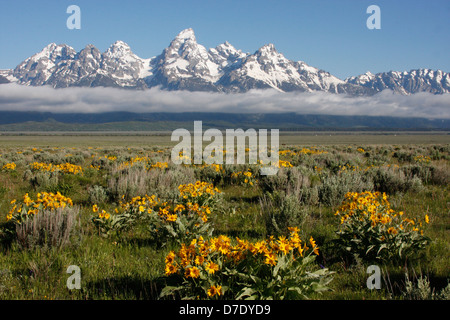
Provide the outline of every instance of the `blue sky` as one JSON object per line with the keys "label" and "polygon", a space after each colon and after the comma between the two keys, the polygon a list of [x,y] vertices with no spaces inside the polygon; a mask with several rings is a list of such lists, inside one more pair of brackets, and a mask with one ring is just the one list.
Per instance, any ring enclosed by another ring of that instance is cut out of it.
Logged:
{"label": "blue sky", "polygon": [[[392,70],[400,71],[421,68],[441,69],[450,73],[450,0],[417,1],[395,0],[310,0],[306,1],[268,0],[187,0],[155,1],[133,0],[121,1],[91,0],[87,1],[77,0],[1,0],[0,5],[0,69],[13,68],[23,60],[35,53],[51,42],[68,44],[78,51],[91,43],[104,52],[115,40],[122,40],[128,43],[136,54],[143,58],[158,55],[180,31],[186,28],[193,28],[199,43],[209,48],[228,41],[237,48],[252,53],[265,44],[273,43],[278,50],[291,60],[301,60],[315,67],[325,70],[342,79],[369,71],[374,73]],[[81,30],[69,30],[66,26],[67,15],[66,10],[71,3],[81,7]],[[374,4],[381,8],[381,30],[370,30],[366,27],[367,7]]]}

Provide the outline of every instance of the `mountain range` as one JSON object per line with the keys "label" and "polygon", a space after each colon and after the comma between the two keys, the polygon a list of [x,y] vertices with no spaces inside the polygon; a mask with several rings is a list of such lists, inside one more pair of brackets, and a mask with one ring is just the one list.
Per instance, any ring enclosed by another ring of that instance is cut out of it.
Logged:
{"label": "mountain range", "polygon": [[40,52],[26,59],[13,69],[0,71],[0,84],[13,82],[21,85],[36,86],[51,86],[55,88],[77,87],[114,87],[130,89],[144,89],[156,87],[166,90],[177,90],[223,92],[246,92],[252,89],[273,89],[283,92],[297,91],[304,92],[320,91],[354,96],[373,95],[384,90],[390,90],[403,95],[425,92],[441,94],[450,92],[450,74],[441,70],[419,69],[401,72],[393,71],[374,74],[369,72],[342,80],[323,70],[310,66],[302,61],[292,61],[277,51],[273,44],[265,45],[253,53],[245,53],[226,42],[208,50],[197,42],[193,29],[186,29],[179,33],[170,44],[160,55],[149,58],[142,58],[133,53],[129,45],[122,41],[117,41],[102,53],[93,45],[88,45],[78,52],[68,45],[51,43]]}

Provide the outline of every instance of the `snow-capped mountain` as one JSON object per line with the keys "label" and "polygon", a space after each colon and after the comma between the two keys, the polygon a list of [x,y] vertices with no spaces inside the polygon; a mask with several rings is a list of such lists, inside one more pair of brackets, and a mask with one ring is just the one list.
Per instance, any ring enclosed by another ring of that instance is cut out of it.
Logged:
{"label": "snow-capped mountain", "polygon": [[256,88],[272,88],[283,92],[294,91],[301,91],[305,92],[318,91],[324,91],[334,93],[339,93],[350,92],[356,94],[368,91],[352,84],[348,84],[327,72],[312,67],[301,61],[296,62],[289,60],[276,50],[273,44],[267,44],[254,53],[243,58],[239,65],[234,68],[227,73],[220,79],[219,84],[226,91],[231,91],[244,92]]}
{"label": "snow-capped mountain", "polygon": [[116,83],[123,87],[130,86],[139,86],[140,83],[144,84],[142,79],[152,75],[150,67],[151,58],[147,59],[142,59],[133,53],[128,45],[122,41],[116,41],[103,55],[102,68],[105,72],[105,75],[110,75]]}
{"label": "snow-capped mountain", "polygon": [[142,59],[135,55],[127,44],[121,41],[116,41],[106,52],[102,53],[93,45],[88,45],[78,53],[71,47],[66,45],[57,45],[53,43],[47,46],[40,52],[32,56],[21,63],[14,70],[0,72],[0,76],[2,76],[11,82],[16,82],[20,84],[36,86],[43,85],[50,85],[56,88],[60,88],[72,86],[106,86],[129,87],[138,87],[141,81],[144,86],[142,79],[150,75],[149,66],[151,59]]}
{"label": "snow-capped mountain", "polygon": [[346,82],[361,86],[368,88],[376,93],[388,89],[401,94],[411,94],[421,92],[429,92],[437,94],[448,93],[450,92],[450,74],[439,70],[435,71],[428,69],[419,69],[415,70],[400,72],[392,71],[375,74],[375,75],[369,72],[359,76],[346,79]]}
{"label": "snow-capped mountain", "polygon": [[76,52],[72,47],[65,45],[56,45],[55,43],[51,43],[40,52],[32,56],[21,63],[13,70],[10,76],[19,80],[20,85],[21,84],[37,86],[46,84],[49,79],[58,69],[58,65],[62,62],[74,59]]}
{"label": "snow-capped mountain", "polygon": [[217,64],[223,71],[230,67],[236,64],[241,62],[248,54],[244,53],[240,50],[238,50],[226,41],[225,43],[219,45],[215,48],[211,48],[209,51],[210,56],[213,62]]}
{"label": "snow-capped mountain", "polygon": [[152,63],[153,75],[146,78],[146,82],[149,87],[160,86],[169,89],[182,89],[198,91],[209,90],[216,91],[214,84],[220,77],[221,74],[219,65],[214,62],[211,56],[205,47],[197,43],[195,35],[192,29],[186,29],[181,32],[170,44]]}
{"label": "snow-capped mountain", "polygon": [[216,92],[245,92],[252,89],[262,89],[269,88],[284,92],[295,91],[307,92],[320,91],[335,93],[346,93],[352,95],[371,95],[386,89],[402,94],[410,94],[418,92],[429,92],[437,94],[450,93],[450,75],[440,70],[435,71],[427,69],[412,70],[408,72],[390,72],[374,74],[368,73],[342,80],[325,71],[312,67],[302,61],[292,61],[276,50],[273,44],[265,45],[253,53],[245,53],[226,42],[208,50],[198,43],[193,30],[188,28],[179,33],[166,49],[158,56],[144,59],[134,54],[129,46],[122,41],[117,41],[102,54],[94,45],[88,45],[78,53],[68,45],[49,44],[41,51],[22,62],[14,70],[0,70],[0,83],[15,82],[22,85],[38,86],[49,85],[58,88],[74,86],[83,86],[94,87],[98,86],[142,89],[157,87],[167,90],[209,91]]}

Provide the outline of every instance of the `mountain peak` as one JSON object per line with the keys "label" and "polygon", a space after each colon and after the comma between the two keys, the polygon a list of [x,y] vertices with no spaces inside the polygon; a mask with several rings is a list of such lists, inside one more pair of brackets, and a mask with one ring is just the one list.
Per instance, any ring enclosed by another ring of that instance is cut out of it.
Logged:
{"label": "mountain peak", "polygon": [[270,43],[263,46],[254,53],[258,55],[259,56],[273,56],[278,54],[278,53],[275,47],[272,43]]}
{"label": "mountain peak", "polygon": [[122,41],[119,40],[114,43],[107,49],[106,54],[113,57],[121,57],[125,55],[133,53],[131,51],[131,50],[130,46],[126,43]]}
{"label": "mountain peak", "polygon": [[36,61],[40,60],[41,59],[48,59],[54,61],[66,57],[66,58],[71,55],[75,53],[74,49],[67,45],[58,45],[55,43],[50,43],[50,44],[43,48],[42,50],[31,57],[27,59],[30,59]]}
{"label": "mountain peak", "polygon": [[48,45],[44,47],[42,51],[47,50],[54,50],[57,46],[57,44],[55,43],[52,43],[48,44]]}
{"label": "mountain peak", "polygon": [[182,31],[177,35],[175,39],[178,40],[191,40],[196,41],[194,30],[191,28],[189,28]]}
{"label": "mountain peak", "polygon": [[219,45],[215,48],[213,48],[219,52],[225,52],[229,54],[234,54],[241,53],[241,50],[238,50],[232,45],[227,41]]}
{"label": "mountain peak", "polygon": [[51,43],[46,46],[38,53],[33,56],[48,56],[59,47],[64,47],[61,45],[59,46],[55,43]]}
{"label": "mountain peak", "polygon": [[217,46],[217,48],[231,49],[237,51],[235,47],[227,41],[225,41],[225,42]]}
{"label": "mountain peak", "polygon": [[118,47],[129,48],[131,47],[126,43],[123,41],[119,40],[115,42],[110,46],[116,48]]}
{"label": "mountain peak", "polygon": [[260,50],[265,51],[276,51],[274,44],[270,43],[268,44],[267,44],[260,48]]}

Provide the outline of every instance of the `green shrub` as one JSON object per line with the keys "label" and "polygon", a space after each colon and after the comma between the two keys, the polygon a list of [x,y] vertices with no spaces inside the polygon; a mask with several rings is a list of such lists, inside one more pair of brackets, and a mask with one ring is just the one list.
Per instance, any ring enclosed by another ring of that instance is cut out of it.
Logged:
{"label": "green shrub", "polygon": [[113,170],[112,174],[108,181],[108,189],[111,194],[115,199],[119,199],[123,194],[127,200],[128,199],[138,196],[147,194],[147,182],[149,179],[149,171],[144,167],[133,166],[135,167],[130,168]]}
{"label": "green shrub", "polygon": [[179,193],[178,188],[181,185],[185,184],[194,183],[198,180],[195,175],[194,168],[177,165],[169,164],[168,170],[150,170],[147,176],[148,177],[147,184],[147,194],[154,194],[163,199],[176,199]]}
{"label": "green shrub", "polygon": [[91,187],[90,187],[88,191],[89,196],[88,199],[89,203],[94,204],[101,204],[106,202],[108,198],[108,196],[107,191],[101,186],[95,185]]}
{"label": "green shrub", "polygon": [[303,188],[307,188],[311,185],[309,175],[305,173],[306,169],[296,167],[290,168],[280,168],[277,173],[278,174],[272,175],[262,176],[260,180],[260,185],[263,192],[268,193],[272,193],[278,191],[283,191],[286,195],[290,195],[299,196]]}
{"label": "green shrub", "polygon": [[333,207],[339,205],[344,200],[345,194],[351,191],[360,192],[364,190],[373,190],[373,183],[370,177],[364,176],[358,171],[344,171],[334,175],[330,174],[324,176],[321,184],[318,189],[319,200],[322,204]]}
{"label": "green shrub", "polygon": [[78,154],[72,155],[70,154],[65,157],[64,162],[66,162],[77,165],[81,165],[84,163],[85,159],[83,155],[82,154]]}
{"label": "green shrub", "polygon": [[417,177],[421,179],[424,183],[426,183],[430,182],[432,175],[433,170],[433,166],[429,164],[410,164],[412,165],[407,165],[402,167],[401,169],[404,173],[406,177]]}
{"label": "green shrub", "polygon": [[219,184],[224,180],[225,176],[225,170],[224,170],[222,165],[205,165],[203,166],[194,168],[195,175],[198,180],[210,182],[217,186]]}
{"label": "green shrub", "polygon": [[433,166],[431,171],[432,173],[431,174],[430,183],[441,186],[446,186],[450,185],[450,171],[448,168],[440,166]]}
{"label": "green shrub", "polygon": [[[370,168],[367,172],[367,176],[373,180],[374,190],[390,194],[394,194],[399,192],[403,193],[409,191],[419,192],[423,186],[422,181],[419,176],[415,175],[414,172],[418,172],[416,166],[408,166],[403,169],[396,166],[384,166],[380,167]],[[426,169],[422,169],[421,173],[425,175]],[[404,174],[406,170],[407,174]]]}
{"label": "green shrub", "polygon": [[439,292],[437,292],[431,287],[429,279],[425,276],[420,275],[420,277],[415,276],[413,280],[409,279],[408,272],[405,275],[405,290],[401,294],[404,299],[411,300],[450,300],[450,283],[444,288]]}
{"label": "green shrub", "polygon": [[24,179],[29,181],[32,187],[36,190],[38,189],[43,190],[49,190],[53,188],[53,189],[57,187],[59,182],[59,176],[58,172],[51,172],[39,171],[32,173],[31,170],[26,170],[24,174]]}
{"label": "green shrub", "polygon": [[273,193],[267,193],[260,198],[260,203],[262,215],[265,223],[266,230],[266,234],[281,235],[287,232],[289,226],[293,225],[300,226],[302,225],[307,215],[306,211],[302,207],[298,197],[294,195],[287,195],[282,191],[276,191]]}

